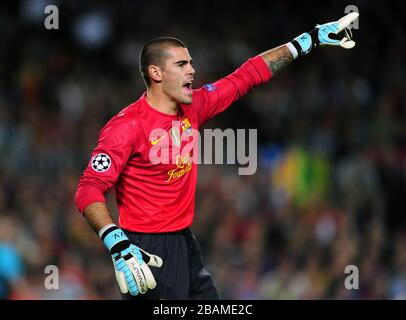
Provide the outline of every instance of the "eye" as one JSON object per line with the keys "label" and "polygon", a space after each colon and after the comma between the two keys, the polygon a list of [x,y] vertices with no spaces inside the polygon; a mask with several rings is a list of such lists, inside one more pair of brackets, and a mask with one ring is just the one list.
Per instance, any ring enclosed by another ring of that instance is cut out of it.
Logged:
{"label": "eye", "polygon": [[177,66],[183,67],[189,63],[192,65],[192,60],[188,61],[189,60],[182,60],[175,63]]}

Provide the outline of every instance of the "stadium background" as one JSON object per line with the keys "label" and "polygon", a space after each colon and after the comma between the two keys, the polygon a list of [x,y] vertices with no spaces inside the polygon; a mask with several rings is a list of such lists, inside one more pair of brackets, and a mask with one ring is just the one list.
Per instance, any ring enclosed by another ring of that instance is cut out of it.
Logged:
{"label": "stadium background", "polygon": [[[188,45],[197,70],[197,86],[213,81],[229,73],[251,56],[286,42],[320,22],[333,21],[342,16],[346,5],[356,5],[360,13],[359,30],[355,31],[357,46],[349,51],[332,48],[314,50],[312,54],[296,61],[267,85],[258,88],[208,124],[206,128],[258,128],[260,154],[257,174],[250,176],[237,176],[237,167],[230,165],[200,165],[194,230],[201,242],[208,269],[212,272],[223,298],[230,299],[406,299],[405,120],[406,87],[405,30],[406,5],[401,2],[379,1],[323,2],[316,1],[292,2],[275,1],[242,3],[213,1],[117,1],[111,2],[26,0],[1,4],[0,21],[0,297],[6,299],[119,299],[110,256],[78,212],[73,201],[76,185],[103,124],[122,108],[139,97],[145,89],[137,67],[138,54],[143,43],[156,36],[168,35],[180,38]],[[44,269],[48,264],[59,267],[59,290],[44,290]],[[44,8],[49,3],[59,7],[59,30],[46,30]],[[345,290],[346,265],[358,265],[360,276],[359,290]],[[110,192],[108,200],[115,213],[113,196]]]}

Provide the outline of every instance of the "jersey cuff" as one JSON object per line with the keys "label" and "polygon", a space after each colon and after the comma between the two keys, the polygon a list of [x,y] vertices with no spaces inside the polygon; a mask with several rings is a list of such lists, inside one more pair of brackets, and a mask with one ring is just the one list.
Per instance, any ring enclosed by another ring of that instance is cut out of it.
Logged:
{"label": "jersey cuff", "polygon": [[83,213],[86,208],[86,207],[95,202],[106,202],[106,200],[103,194],[93,194],[86,197],[80,197],[80,195],[77,197],[76,202],[78,208],[81,213]]}
{"label": "jersey cuff", "polygon": [[272,77],[272,73],[270,69],[266,63],[265,62],[263,58],[258,55],[257,57],[251,58],[248,60],[254,67],[258,73],[258,74],[261,79],[262,80],[256,83],[261,84],[268,82]]}

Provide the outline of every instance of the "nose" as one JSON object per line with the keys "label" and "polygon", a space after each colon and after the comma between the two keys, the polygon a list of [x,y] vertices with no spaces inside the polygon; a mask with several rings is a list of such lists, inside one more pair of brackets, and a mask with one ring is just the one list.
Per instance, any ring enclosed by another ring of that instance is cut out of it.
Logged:
{"label": "nose", "polygon": [[190,65],[190,69],[189,67],[188,74],[190,75],[194,75],[195,74],[195,70],[191,64]]}

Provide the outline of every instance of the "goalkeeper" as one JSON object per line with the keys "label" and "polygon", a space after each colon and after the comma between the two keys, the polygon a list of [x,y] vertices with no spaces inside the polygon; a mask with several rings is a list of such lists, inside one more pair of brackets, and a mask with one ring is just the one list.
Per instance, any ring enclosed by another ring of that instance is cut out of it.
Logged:
{"label": "goalkeeper", "polygon": [[[178,39],[165,37],[152,40],[143,47],[140,56],[140,70],[146,85],[146,91],[139,99],[122,110],[107,123],[100,133],[98,143],[92,154],[88,165],[80,179],[75,196],[76,204],[90,225],[97,233],[111,255],[118,285],[124,299],[218,299],[219,295],[211,277],[204,267],[200,245],[190,229],[193,221],[197,175],[196,152],[189,144],[195,140],[197,130],[208,120],[224,110],[254,87],[266,83],[292,61],[320,46],[334,46],[349,49],[355,45],[348,27],[358,17],[358,13],[351,13],[337,21],[316,26],[312,31],[301,34],[290,42],[260,54],[248,60],[235,71],[224,78],[195,90],[191,89],[195,73],[192,59],[185,45]],[[114,185],[119,214],[118,226],[113,220],[105,201],[105,192]],[[167,161],[162,161],[164,154],[173,156]]]}

